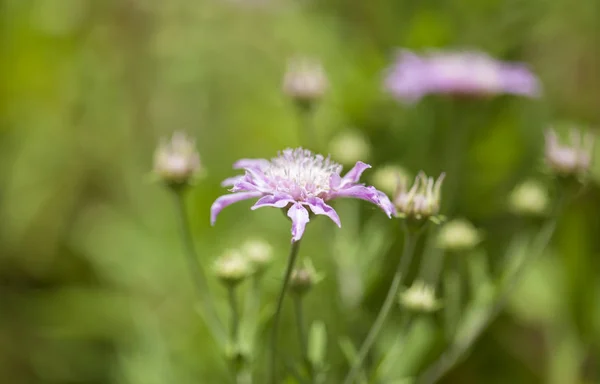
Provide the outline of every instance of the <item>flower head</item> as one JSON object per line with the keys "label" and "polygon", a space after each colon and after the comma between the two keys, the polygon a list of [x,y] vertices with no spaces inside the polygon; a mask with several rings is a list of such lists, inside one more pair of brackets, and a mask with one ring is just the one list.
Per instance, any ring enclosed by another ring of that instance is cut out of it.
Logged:
{"label": "flower head", "polygon": [[242,246],[241,249],[242,252],[254,267],[256,272],[262,272],[269,265],[272,260],[273,254],[273,250],[271,245],[261,240],[255,239],[246,241]]}
{"label": "flower head", "polygon": [[223,208],[239,201],[254,198],[259,198],[252,208],[273,207],[285,209],[292,222],[292,241],[298,241],[302,236],[309,219],[309,209],[314,215],[326,215],[341,228],[341,223],[337,213],[326,201],[345,197],[356,198],[368,201],[378,206],[390,217],[395,213],[394,207],[387,196],[373,187],[358,183],[360,175],[371,166],[360,161],[342,177],[341,174],[342,166],[330,159],[301,148],[284,150],[276,157],[270,160],[262,159],[243,159],[234,164],[234,169],[245,169],[245,174],[225,180],[221,185],[230,186],[233,193],[219,197],[211,206],[211,224],[215,223],[217,216]]}
{"label": "flower head", "polygon": [[547,189],[539,182],[532,180],[528,180],[516,186],[510,194],[508,203],[510,211],[518,214],[534,216],[542,215],[547,211],[549,204],[549,198]]}
{"label": "flower head", "polygon": [[437,246],[445,250],[453,252],[464,252],[472,249],[480,243],[482,239],[482,235],[478,229],[474,227],[472,223],[464,219],[455,219],[445,224],[441,227],[437,237]]}
{"label": "flower head", "polygon": [[440,210],[441,188],[445,175],[443,172],[435,181],[433,177],[428,177],[421,171],[417,176],[412,187],[409,189],[405,179],[399,179],[399,184],[393,202],[397,209],[399,216],[411,219],[424,220],[437,216]]}
{"label": "flower head", "polygon": [[154,155],[154,173],[160,177],[163,181],[174,185],[187,183],[200,171],[201,167],[200,159],[194,141],[181,132],[175,132],[169,141],[163,139],[157,148]]}
{"label": "flower head", "polygon": [[217,276],[224,284],[231,285],[236,285],[242,281],[252,273],[252,269],[250,263],[242,254],[242,253],[236,250],[228,250],[219,258],[215,262],[214,267],[214,271]]}
{"label": "flower head", "polygon": [[453,94],[477,96],[493,95],[506,93],[534,97],[540,93],[540,86],[537,78],[524,64],[504,62],[496,60],[484,53],[475,51],[452,52],[432,51],[423,55],[418,55],[406,50],[402,50],[385,78],[385,89],[396,98],[408,102],[416,102],[428,94]]}
{"label": "flower head", "polygon": [[545,160],[549,167],[557,174],[563,176],[577,176],[585,173],[590,169],[594,144],[594,137],[590,133],[584,134],[573,127],[570,133],[570,143],[565,145],[560,144],[557,133],[551,129],[547,130],[545,136]]}
{"label": "flower head", "polygon": [[416,281],[407,289],[400,294],[400,303],[405,307],[410,310],[427,313],[432,312],[440,308],[440,304],[436,298],[434,288],[421,281]]}
{"label": "flower head", "polygon": [[326,92],[328,85],[326,74],[320,62],[316,60],[305,58],[294,58],[289,61],[287,70],[284,76],[283,83],[283,90],[285,94],[304,106],[308,106],[322,97]]}

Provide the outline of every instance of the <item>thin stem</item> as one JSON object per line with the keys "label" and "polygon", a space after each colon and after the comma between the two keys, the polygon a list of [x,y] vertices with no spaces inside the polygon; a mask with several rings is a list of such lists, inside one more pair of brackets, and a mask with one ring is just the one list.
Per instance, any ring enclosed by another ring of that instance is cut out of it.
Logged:
{"label": "thin stem", "polygon": [[318,150],[318,146],[315,128],[314,125],[314,105],[303,105],[298,107],[298,111],[300,123],[299,128],[301,130],[300,135],[301,138],[304,143],[304,145],[314,151]]}
{"label": "thin stem", "polygon": [[361,370],[365,359],[381,330],[385,322],[396,299],[399,287],[403,276],[403,272],[407,269],[410,264],[418,236],[414,233],[405,228],[405,240],[403,253],[399,262],[393,279],[383,304],[378,314],[376,319],[371,328],[359,351],[358,355],[354,363],[344,381],[344,384],[352,384]]}
{"label": "thin stem", "polygon": [[233,346],[238,346],[239,336],[239,329],[240,319],[238,305],[237,300],[237,296],[236,287],[232,286],[228,286],[228,299],[231,313],[230,326],[230,340]]}
{"label": "thin stem", "polygon": [[285,296],[289,283],[290,278],[296,261],[300,245],[300,241],[297,241],[292,243],[292,244],[288,258],[288,262],[281,288],[278,298],[276,310],[273,319],[273,325],[271,337],[271,355],[270,378],[269,383],[274,384],[277,382],[277,358],[278,353],[277,349],[278,339],[278,330]]}
{"label": "thin stem", "polygon": [[200,300],[207,324],[214,338],[222,344],[226,341],[225,333],[217,315],[217,314],[202,266],[199,262],[190,228],[190,225],[187,216],[185,203],[182,189],[176,189],[175,194],[177,210],[177,215],[179,219],[181,236],[184,244],[187,263],[195,287]]}
{"label": "thin stem", "polygon": [[303,302],[303,297],[297,294],[293,296],[294,302],[294,309],[297,326],[299,341],[301,349],[302,358],[305,365],[307,369],[311,384],[314,381],[314,376],[313,367],[308,355],[308,342],[305,323],[304,319]]}
{"label": "thin stem", "polygon": [[555,218],[546,224],[540,232],[534,242],[530,256],[526,261],[522,263],[504,286],[504,288],[499,294],[494,303],[489,306],[472,325],[472,328],[466,336],[454,342],[449,349],[424,371],[418,382],[424,384],[429,384],[434,383],[441,378],[458,363],[466,351],[470,348],[473,343],[502,310],[511,293],[521,278],[526,269],[526,265],[541,255],[548,245],[555,230],[557,222]]}

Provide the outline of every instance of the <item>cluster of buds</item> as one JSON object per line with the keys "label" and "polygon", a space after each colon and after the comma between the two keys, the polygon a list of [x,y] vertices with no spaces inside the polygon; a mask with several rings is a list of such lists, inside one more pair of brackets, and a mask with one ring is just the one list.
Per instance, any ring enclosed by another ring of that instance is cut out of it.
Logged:
{"label": "cluster of buds", "polygon": [[547,189],[539,182],[532,180],[528,180],[516,186],[511,193],[508,200],[509,210],[516,214],[528,216],[542,216],[547,213],[550,201]]}
{"label": "cluster of buds", "polygon": [[319,282],[323,277],[317,273],[313,265],[310,260],[306,260],[303,266],[294,269],[290,277],[290,290],[294,295],[302,296],[309,292],[315,284]]}
{"label": "cluster of buds", "polygon": [[398,213],[398,217],[404,218],[411,222],[415,222],[420,224],[424,223],[428,220],[432,220],[439,223],[439,215],[441,196],[441,188],[445,175],[443,172],[436,181],[433,177],[428,177],[421,171],[417,176],[412,187],[409,190],[406,180],[399,180],[398,187],[393,201]]}
{"label": "cluster of buds", "polygon": [[440,248],[450,252],[457,253],[465,252],[470,250],[477,246],[481,242],[482,238],[481,232],[468,221],[464,219],[455,219],[445,224],[441,227],[437,237],[437,246]]}
{"label": "cluster of buds", "polygon": [[327,90],[328,86],[327,78],[324,70],[320,62],[316,60],[305,58],[294,58],[289,61],[287,70],[284,76],[283,83],[283,92],[296,102],[298,106],[304,109],[310,109],[315,103],[321,99]]}
{"label": "cluster of buds", "polygon": [[573,128],[570,133],[570,142],[567,144],[560,144],[558,134],[552,129],[547,130],[545,134],[545,159],[547,164],[553,172],[562,177],[579,177],[583,176],[589,171],[591,164],[594,145],[594,139],[593,135],[589,133],[585,134]]}
{"label": "cluster of buds", "polygon": [[153,173],[162,181],[172,187],[178,187],[186,185],[192,181],[201,171],[201,165],[200,158],[195,145],[195,141],[182,132],[175,132],[169,140],[162,140],[155,151]]}
{"label": "cluster of buds", "polygon": [[423,313],[430,313],[435,311],[442,306],[436,298],[434,288],[421,281],[415,281],[411,286],[411,287],[400,293],[399,298],[402,306],[411,311]]}

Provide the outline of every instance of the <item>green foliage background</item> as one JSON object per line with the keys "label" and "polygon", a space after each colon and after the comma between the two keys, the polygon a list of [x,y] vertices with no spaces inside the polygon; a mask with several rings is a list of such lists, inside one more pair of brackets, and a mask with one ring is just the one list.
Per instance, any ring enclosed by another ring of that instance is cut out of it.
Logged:
{"label": "green foliage background", "polygon": [[[544,127],[554,122],[572,122],[595,127],[600,123],[600,4],[595,0],[427,0],[301,0],[4,0],[0,2],[0,376],[5,383],[226,383],[226,365],[193,306],[194,297],[182,254],[171,196],[149,178],[154,147],[159,137],[181,128],[194,135],[208,176],[189,193],[189,213],[203,265],[208,266],[225,249],[256,235],[274,244],[278,258],[268,274],[264,302],[274,303],[289,245],[289,227],[275,210],[250,211],[244,203],[225,209],[215,228],[209,226],[209,206],[223,191],[218,182],[232,174],[231,164],[241,157],[270,157],[284,147],[301,145],[296,112],[281,93],[281,80],[288,57],[299,53],[321,58],[328,73],[331,89],[317,113],[315,124],[322,144],[349,127],[364,131],[373,147],[370,163],[375,167],[392,162],[434,174],[446,168],[448,159],[461,158],[457,169],[447,170],[449,187],[442,211],[450,217],[467,217],[486,232],[483,247],[493,262],[502,253],[508,239],[520,230],[519,221],[506,213],[505,196],[519,180],[540,174]],[[596,185],[600,169],[593,167],[593,183],[562,217],[552,248],[521,284],[507,309],[475,345],[473,353],[444,379],[448,383],[600,383],[599,193]],[[432,47],[480,49],[502,59],[527,61],[542,79],[545,95],[540,101],[507,97],[457,102],[432,97],[411,108],[390,101],[381,91],[382,74],[399,46],[417,50]],[[376,277],[366,288],[365,300],[348,316],[339,294],[335,258],[332,235],[350,237],[351,225],[337,229],[323,219],[309,226],[302,250],[326,276],[307,300],[310,319],[322,319],[327,325],[330,382],[338,382],[347,368],[336,339],[344,333],[359,343],[384,296],[402,240],[397,225],[365,204],[358,204],[363,223],[379,215],[378,230],[392,240],[388,253],[366,263]],[[441,346],[421,341],[425,347],[397,363],[399,378],[432,357]],[[292,357],[297,351],[292,319],[286,314],[282,335],[284,348]],[[411,333],[424,340],[433,337],[426,325]],[[465,130],[468,144],[460,148],[453,138]],[[400,322],[393,320],[387,332],[392,336]],[[216,283],[213,288],[224,301],[225,293]]]}

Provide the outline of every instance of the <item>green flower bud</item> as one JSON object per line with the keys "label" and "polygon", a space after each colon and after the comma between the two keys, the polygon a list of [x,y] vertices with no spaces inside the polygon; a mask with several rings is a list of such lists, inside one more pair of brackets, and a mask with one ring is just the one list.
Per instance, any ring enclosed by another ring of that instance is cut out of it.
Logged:
{"label": "green flower bud", "polygon": [[454,252],[462,252],[470,250],[476,247],[481,242],[482,238],[481,233],[468,221],[464,219],[455,219],[443,225],[440,229],[437,238],[437,246],[447,251]]}

